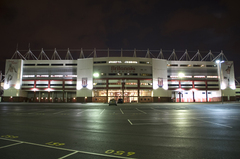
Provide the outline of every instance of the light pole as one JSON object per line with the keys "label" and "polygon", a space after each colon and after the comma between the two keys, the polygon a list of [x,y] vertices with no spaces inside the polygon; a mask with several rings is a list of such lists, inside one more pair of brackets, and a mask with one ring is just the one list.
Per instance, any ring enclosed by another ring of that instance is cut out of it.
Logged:
{"label": "light pole", "polygon": [[223,105],[223,99],[222,95],[223,95],[221,86],[222,84],[222,78],[221,67],[221,63],[225,62],[224,61],[216,60],[217,65],[218,64],[219,78],[220,85],[221,93],[221,101]]}

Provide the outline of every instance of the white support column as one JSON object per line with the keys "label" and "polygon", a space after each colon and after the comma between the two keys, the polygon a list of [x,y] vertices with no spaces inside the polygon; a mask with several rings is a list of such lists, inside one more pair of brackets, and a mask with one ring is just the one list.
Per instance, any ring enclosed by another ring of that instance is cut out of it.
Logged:
{"label": "white support column", "polygon": [[85,98],[86,97],[92,97],[93,81],[93,58],[86,58],[84,59],[78,59],[77,74],[77,98],[81,98],[81,100]]}

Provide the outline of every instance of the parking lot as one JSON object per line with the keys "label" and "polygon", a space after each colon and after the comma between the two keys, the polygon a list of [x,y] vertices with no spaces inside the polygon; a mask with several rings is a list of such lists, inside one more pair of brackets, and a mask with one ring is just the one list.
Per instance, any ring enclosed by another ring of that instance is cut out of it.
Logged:
{"label": "parking lot", "polygon": [[69,159],[82,158],[86,159],[111,158],[142,158],[147,159],[164,158],[237,158],[240,154],[240,103],[176,103],[118,104],[118,106],[108,106],[108,104],[94,103],[85,104],[77,103],[62,103],[58,104],[48,103],[0,103],[0,150],[1,158],[8,158],[27,159],[38,158],[61,159],[65,158]]}

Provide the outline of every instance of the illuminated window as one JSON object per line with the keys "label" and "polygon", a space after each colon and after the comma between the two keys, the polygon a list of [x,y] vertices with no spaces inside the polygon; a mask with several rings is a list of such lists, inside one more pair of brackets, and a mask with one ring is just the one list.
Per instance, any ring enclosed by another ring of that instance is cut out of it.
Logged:
{"label": "illuminated window", "polygon": [[183,76],[183,78],[192,78],[192,76]]}
{"label": "illuminated window", "polygon": [[205,78],[205,76],[194,76],[194,78]]}
{"label": "illuminated window", "polygon": [[36,75],[36,77],[49,77],[49,75]]}
{"label": "illuminated window", "polygon": [[122,63],[122,61],[109,61],[109,63]]}
{"label": "illuminated window", "polygon": [[65,77],[77,77],[77,75],[65,75]]}
{"label": "illuminated window", "polygon": [[51,77],[63,77],[63,75],[51,75]]}
{"label": "illuminated window", "polygon": [[105,90],[94,90],[94,95],[95,97],[102,96],[107,96],[107,91]]}
{"label": "illuminated window", "polygon": [[137,83],[125,83],[125,85],[137,85]]}
{"label": "illuminated window", "polygon": [[152,80],[140,80],[140,85],[143,87],[152,87]]}
{"label": "illuminated window", "polygon": [[207,76],[207,78],[218,78],[218,76]]}
{"label": "illuminated window", "polygon": [[139,90],[139,96],[151,96],[152,92],[152,90]]}
{"label": "illuminated window", "polygon": [[35,77],[35,75],[23,75],[23,77]]}
{"label": "illuminated window", "polygon": [[106,85],[106,80],[95,80],[93,81],[93,85],[97,86],[95,85],[101,86]]}
{"label": "illuminated window", "polygon": [[139,63],[136,61],[124,61],[124,63]]}
{"label": "illuminated window", "polygon": [[[192,78],[192,76],[183,76],[180,78]],[[179,78],[179,76],[170,76],[170,78]]]}
{"label": "illuminated window", "polygon": [[144,86],[148,85],[152,85],[152,83],[140,83],[140,85],[146,85]]}

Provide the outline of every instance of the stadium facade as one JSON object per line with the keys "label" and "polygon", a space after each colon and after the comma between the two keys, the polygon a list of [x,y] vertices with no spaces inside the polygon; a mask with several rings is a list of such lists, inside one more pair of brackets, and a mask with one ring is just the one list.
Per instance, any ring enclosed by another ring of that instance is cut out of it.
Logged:
{"label": "stadium facade", "polygon": [[[162,50],[108,50],[100,50],[95,49],[91,50],[74,50],[80,52],[80,57],[74,60],[68,48],[65,59],[61,59],[56,49],[53,52],[51,60],[47,55],[42,48],[37,59],[30,49],[23,56],[17,49],[12,58],[6,60],[3,101],[8,102],[20,102],[24,101],[33,102],[96,102],[107,103],[111,98],[122,99],[125,103],[142,102],[209,102],[232,101],[236,101],[236,90],[233,61],[228,61],[222,51],[215,56],[210,50],[203,58],[199,51],[195,52],[194,56],[190,57],[187,51],[181,53],[181,58],[178,59],[175,50],[171,51],[168,58],[164,58]],[[90,51],[89,56],[85,58],[84,53]],[[100,57],[96,55],[106,53],[106,56]],[[136,55],[143,53],[146,55],[142,57]],[[131,57],[123,56],[125,54],[133,56]],[[109,55],[115,55],[115,57]]]}

